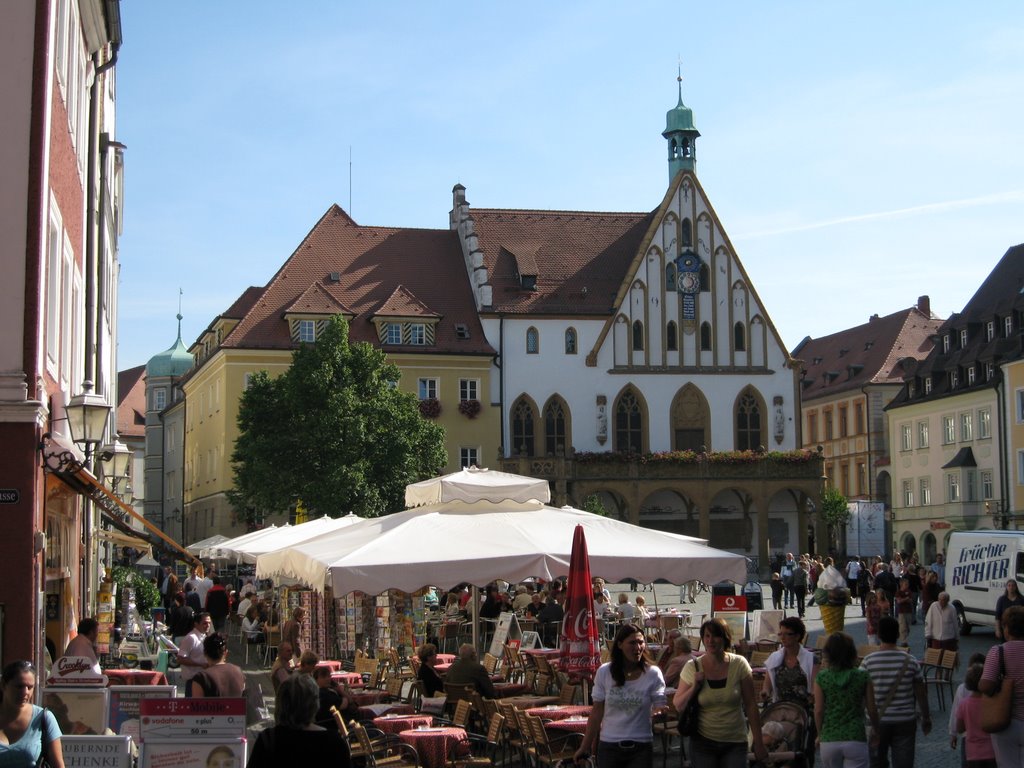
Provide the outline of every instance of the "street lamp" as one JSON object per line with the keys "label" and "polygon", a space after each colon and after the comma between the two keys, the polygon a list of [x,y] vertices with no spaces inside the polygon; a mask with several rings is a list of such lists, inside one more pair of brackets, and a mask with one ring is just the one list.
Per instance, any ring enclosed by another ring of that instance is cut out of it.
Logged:
{"label": "street lamp", "polygon": [[[92,380],[85,380],[82,384],[83,392],[73,397],[65,407],[71,437],[74,442],[82,446],[85,459],[84,466],[88,471],[93,472],[91,457],[92,450],[104,439],[105,428],[112,409],[101,396],[94,393]],[[85,561],[83,570],[81,611],[90,615],[93,585],[92,570],[96,563],[96,552],[94,552],[94,534],[95,522],[93,505],[87,498],[84,505],[84,539]]]}
{"label": "street lamp", "polygon": [[112,489],[116,490],[119,484],[129,477],[129,468],[132,456],[132,451],[115,436],[114,442],[105,444],[100,450],[99,458],[104,470],[104,477],[110,481]]}

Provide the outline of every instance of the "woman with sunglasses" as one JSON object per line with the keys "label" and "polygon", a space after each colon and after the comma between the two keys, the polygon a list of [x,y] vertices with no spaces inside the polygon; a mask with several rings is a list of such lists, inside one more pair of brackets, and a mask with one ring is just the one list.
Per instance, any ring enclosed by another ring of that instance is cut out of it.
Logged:
{"label": "woman with sunglasses", "polygon": [[796,617],[788,617],[781,620],[778,635],[781,647],[770,655],[764,664],[767,672],[762,688],[761,696],[764,701],[790,701],[798,704],[810,714],[811,696],[814,681],[819,669],[813,653],[804,647],[803,642],[806,636],[806,628],[803,621]]}
{"label": "woman with sunglasses", "polygon": [[64,768],[61,745],[61,733],[54,715],[50,712],[32,704],[36,679],[34,666],[26,661],[17,661],[6,666],[0,676],[0,764],[12,768],[33,768],[43,753],[52,768]]}

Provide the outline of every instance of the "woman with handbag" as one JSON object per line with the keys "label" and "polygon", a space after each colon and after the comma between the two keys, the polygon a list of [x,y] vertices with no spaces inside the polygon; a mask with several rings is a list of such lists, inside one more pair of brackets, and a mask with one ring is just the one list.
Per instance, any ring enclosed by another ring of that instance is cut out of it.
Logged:
{"label": "woman with handbag", "polygon": [[32,664],[26,661],[17,661],[7,665],[0,676],[0,764],[14,768],[33,768],[42,759],[53,768],[64,768],[61,741],[61,733],[54,715],[49,711],[32,704],[36,682],[35,670]]}
{"label": "woman with handbag", "polygon": [[644,659],[645,637],[642,629],[632,624],[624,624],[616,631],[610,662],[602,665],[596,673],[593,689],[593,705],[582,742],[575,754],[576,763],[590,754],[596,744],[597,768],[651,768],[653,761],[653,740],[652,717],[667,713],[664,680],[660,669]]}
{"label": "woman with handbag", "polygon": [[[991,733],[998,765],[1015,766],[1024,765],[1024,607],[1015,606],[1007,609],[1002,616],[1002,635],[1005,639],[1001,645],[994,646],[987,654],[983,673],[978,688],[986,698],[982,701],[983,719],[982,727]],[[1004,729],[994,732],[984,726],[988,709],[998,709],[1002,717],[1009,715],[1008,724]]]}
{"label": "woman with handbag", "polygon": [[689,662],[683,669],[673,703],[681,717],[696,696],[699,710],[697,729],[690,739],[690,761],[695,768],[747,768],[747,726],[749,722],[755,757],[762,762],[767,759],[767,750],[763,741],[759,711],[750,666],[745,657],[727,652],[732,644],[731,632],[723,619],[717,618],[703,622],[701,636],[706,652],[700,659]]}

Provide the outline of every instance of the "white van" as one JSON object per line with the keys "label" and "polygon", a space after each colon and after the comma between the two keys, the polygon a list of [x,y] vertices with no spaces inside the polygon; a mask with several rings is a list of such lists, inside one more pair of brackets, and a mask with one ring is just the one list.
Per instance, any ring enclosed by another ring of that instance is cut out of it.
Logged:
{"label": "white van", "polygon": [[973,625],[995,627],[995,603],[1005,591],[1006,582],[1013,579],[1024,586],[1024,531],[979,530],[968,532],[954,532],[950,537],[946,559],[946,590],[956,611],[962,636],[969,634]]}

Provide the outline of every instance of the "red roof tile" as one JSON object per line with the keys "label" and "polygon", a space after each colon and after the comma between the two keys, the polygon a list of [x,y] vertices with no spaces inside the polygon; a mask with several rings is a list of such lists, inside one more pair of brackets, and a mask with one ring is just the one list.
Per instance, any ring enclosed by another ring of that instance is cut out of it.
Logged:
{"label": "red roof tile", "polygon": [[146,396],[145,392],[146,380],[146,365],[141,365],[118,373],[117,392],[117,433],[121,438],[130,437],[144,437],[145,427]]}
{"label": "red roof tile", "polygon": [[313,283],[302,294],[285,309],[285,313],[306,314],[333,315],[341,313],[350,316],[355,314],[335,298],[319,283]]}
{"label": "red roof tile", "polygon": [[372,316],[408,318],[409,317],[423,317],[432,318],[440,316],[433,312],[410,291],[400,284],[391,295]]}
{"label": "red roof tile", "polygon": [[[541,314],[606,315],[613,311],[614,300],[655,213],[621,213],[486,209],[470,208],[492,291],[492,311],[500,312]],[[518,276],[536,274],[536,290],[523,289]]]}
{"label": "red roof tile", "polygon": [[[478,317],[457,233],[451,231],[358,226],[338,205],[332,205],[289,257],[235,329],[221,343],[226,348],[288,349],[293,347],[284,313],[313,285],[351,312],[350,336],[353,341],[365,341],[380,346],[372,318],[395,293],[399,285],[405,286],[418,302],[441,319],[437,325],[434,347],[387,345],[387,350],[419,353],[494,354],[493,348],[487,343]],[[458,339],[455,328],[458,323],[469,327],[469,339]],[[333,282],[331,273],[339,273],[340,281]]]}

